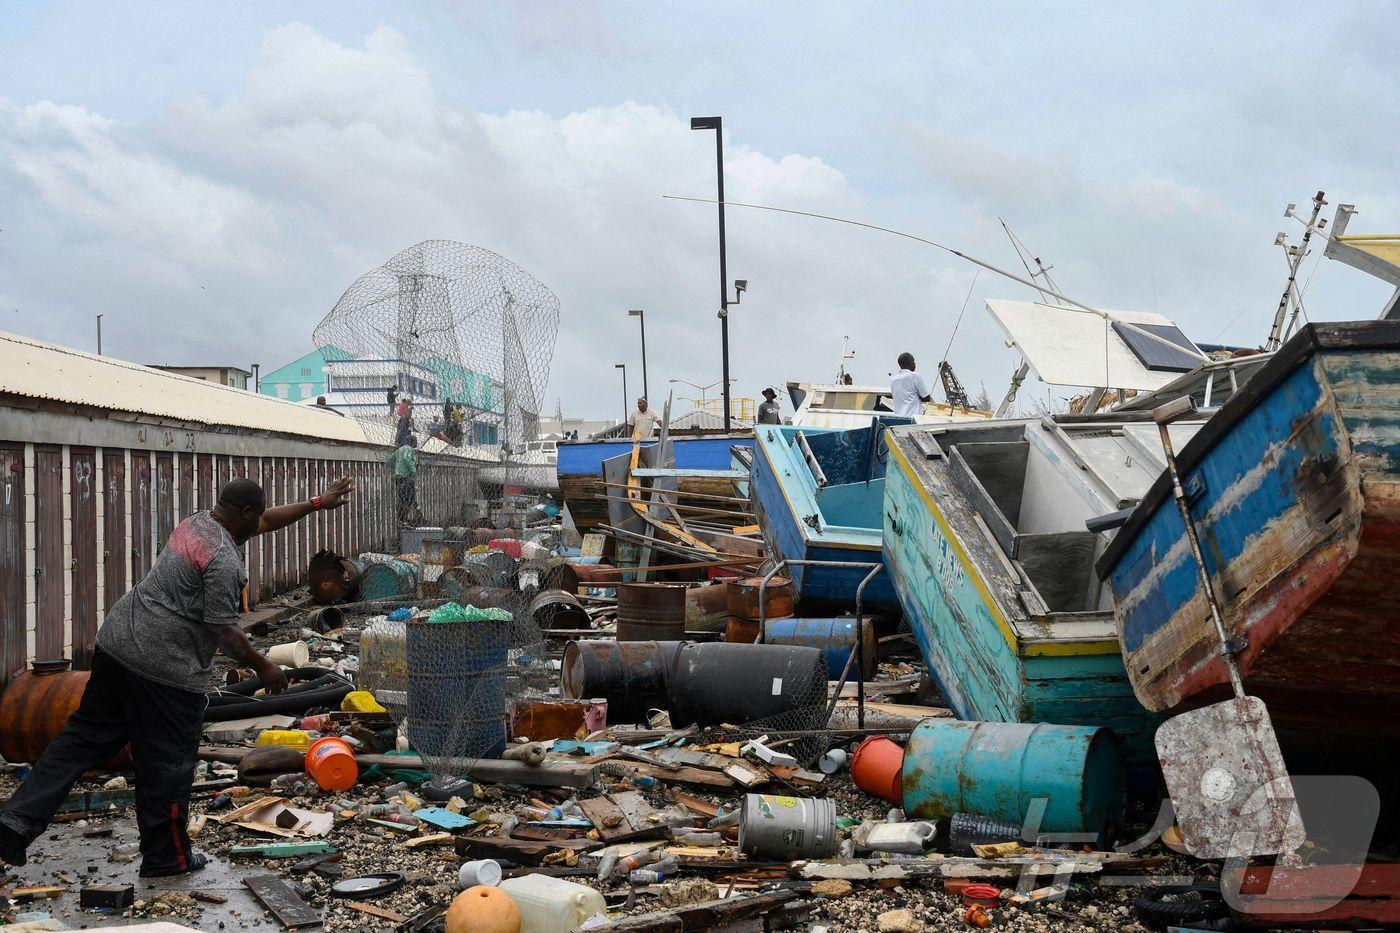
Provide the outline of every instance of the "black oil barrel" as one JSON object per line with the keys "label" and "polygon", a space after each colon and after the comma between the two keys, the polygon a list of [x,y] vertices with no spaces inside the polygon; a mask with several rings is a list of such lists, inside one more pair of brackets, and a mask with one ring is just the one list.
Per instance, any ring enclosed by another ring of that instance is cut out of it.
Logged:
{"label": "black oil barrel", "polygon": [[813,647],[718,642],[714,643],[686,643],[677,653],[667,687],[671,724],[678,729],[690,725],[744,724],[807,708],[815,714],[827,699],[827,664],[823,652]]}
{"label": "black oil barrel", "polygon": [[529,610],[532,618],[541,629],[584,629],[589,627],[591,621],[576,596],[562,590],[541,590],[530,603]]}
{"label": "black oil barrel", "polygon": [[608,700],[608,723],[645,723],[647,710],[667,707],[667,680],[676,655],[683,642],[580,640],[568,642],[563,656],[561,682],[563,694],[570,699],[602,698]]}

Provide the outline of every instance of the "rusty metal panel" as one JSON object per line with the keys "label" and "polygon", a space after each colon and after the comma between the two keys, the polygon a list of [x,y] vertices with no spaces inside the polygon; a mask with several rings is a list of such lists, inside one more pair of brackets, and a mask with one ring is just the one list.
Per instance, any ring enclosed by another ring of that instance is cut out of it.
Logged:
{"label": "rusty metal panel", "polygon": [[155,546],[157,555],[164,548],[174,530],[176,521],[175,514],[174,480],[175,470],[173,455],[169,453],[156,455],[155,496],[155,523],[156,535]]}
{"label": "rusty metal panel", "polygon": [[[312,552],[308,548],[310,520],[297,523],[294,527],[296,536],[295,573],[298,580],[302,577]],[[312,493],[308,488],[307,475],[307,461],[304,457],[293,461],[293,468],[295,472],[295,486],[296,494],[301,498],[309,498]]]}
{"label": "rusty metal panel", "polygon": [[215,488],[215,474],[212,454],[200,453],[197,457],[197,469],[198,477],[196,501],[198,510],[208,510],[213,508],[217,492]]}
{"label": "rusty metal panel", "polygon": [[94,449],[74,447],[70,449],[71,543],[72,550],[71,579],[72,657],[79,667],[89,667],[97,628],[97,600],[98,558],[96,516],[97,497]]}
{"label": "rusty metal panel", "polygon": [[[275,534],[259,536],[260,546],[260,559],[262,571],[259,588],[255,592],[260,600],[270,597],[276,589],[276,569],[274,564],[275,548]],[[275,471],[273,458],[264,457],[259,459],[258,467],[252,478],[262,487],[268,504],[278,504],[275,495]]]}
{"label": "rusty metal panel", "polygon": [[103,457],[104,479],[103,549],[102,553],[104,585],[103,612],[107,611],[126,591],[127,566],[126,531],[127,497],[126,465],[124,452],[119,450],[104,450]]}
{"label": "rusty metal panel", "polygon": [[1255,696],[1243,696],[1179,714],[1160,725],[1154,740],[1186,851],[1198,858],[1213,859],[1268,855],[1294,851],[1307,839],[1290,778],[1264,702]]}
{"label": "rusty metal panel", "polygon": [[36,447],[34,451],[36,620],[35,647],[36,657],[55,658],[64,656],[65,584],[68,572],[63,560],[63,515],[62,450],[58,447]]}
{"label": "rusty metal panel", "polygon": [[[247,596],[250,606],[258,601],[262,577],[261,566],[261,558],[263,543],[261,535],[254,535],[245,545],[245,561],[248,574]],[[233,468],[235,475],[241,478],[249,478],[259,482],[261,473],[258,458],[240,457],[234,459]]]}
{"label": "rusty metal panel", "polygon": [[197,480],[197,474],[194,454],[187,452],[179,455],[176,467],[179,479],[178,486],[178,504],[176,516],[177,523],[189,517],[196,510],[195,501],[195,491],[194,487]]}
{"label": "rusty metal panel", "polygon": [[131,537],[131,578],[133,583],[142,579],[150,569],[151,561],[152,508],[151,503],[152,473],[149,455],[144,451],[133,451],[130,481]]}
{"label": "rusty metal panel", "polygon": [[24,528],[26,519],[24,450],[22,445],[0,445],[0,682],[8,683],[10,677],[23,670],[26,663],[25,582]]}

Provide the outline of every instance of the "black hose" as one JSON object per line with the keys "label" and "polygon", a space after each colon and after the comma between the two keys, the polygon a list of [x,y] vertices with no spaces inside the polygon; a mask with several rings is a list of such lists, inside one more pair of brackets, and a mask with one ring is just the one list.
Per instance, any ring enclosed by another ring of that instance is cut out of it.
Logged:
{"label": "black hose", "polygon": [[[354,685],[340,675],[326,672],[322,669],[297,669],[301,672],[318,671],[324,676],[291,688],[281,694],[258,699],[237,694],[211,694],[203,719],[206,722],[222,722],[266,715],[285,715],[305,712],[316,707],[338,707],[342,699],[354,689]],[[256,690],[257,680],[248,681]]]}

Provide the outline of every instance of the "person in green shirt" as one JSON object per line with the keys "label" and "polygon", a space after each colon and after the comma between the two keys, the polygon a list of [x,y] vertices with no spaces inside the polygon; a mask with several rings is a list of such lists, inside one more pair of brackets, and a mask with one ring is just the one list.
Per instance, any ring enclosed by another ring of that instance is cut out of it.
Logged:
{"label": "person in green shirt", "polygon": [[404,444],[396,449],[389,459],[395,487],[398,506],[398,517],[401,524],[411,524],[411,517],[419,513],[416,499],[416,436],[410,433]]}

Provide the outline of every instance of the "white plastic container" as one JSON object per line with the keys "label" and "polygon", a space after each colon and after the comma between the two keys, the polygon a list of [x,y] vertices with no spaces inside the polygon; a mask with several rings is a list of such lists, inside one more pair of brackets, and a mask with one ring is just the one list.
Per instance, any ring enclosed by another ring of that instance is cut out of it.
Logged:
{"label": "white plastic container", "polygon": [[871,850],[891,853],[916,855],[921,854],[932,844],[935,834],[934,824],[927,822],[911,822],[909,823],[883,823],[874,825],[869,831],[864,844]]}
{"label": "white plastic container", "polygon": [[562,879],[536,874],[531,874],[500,881],[499,888],[510,894],[519,908],[521,919],[520,933],[573,933],[590,917],[607,909],[602,894],[592,888]]}
{"label": "white plastic container", "polygon": [[463,890],[476,886],[498,886],[502,879],[502,869],[497,861],[489,859],[464,862],[460,869],[458,877],[459,885]]}
{"label": "white plastic container", "polygon": [[309,661],[309,650],[305,642],[295,641],[284,644],[276,645],[269,649],[266,656],[271,662],[286,667],[306,667]]}

